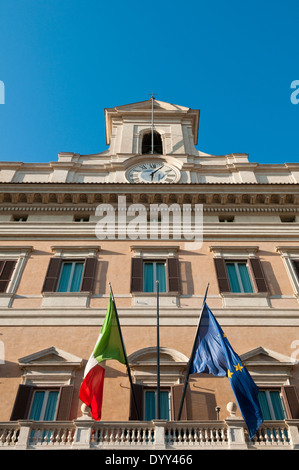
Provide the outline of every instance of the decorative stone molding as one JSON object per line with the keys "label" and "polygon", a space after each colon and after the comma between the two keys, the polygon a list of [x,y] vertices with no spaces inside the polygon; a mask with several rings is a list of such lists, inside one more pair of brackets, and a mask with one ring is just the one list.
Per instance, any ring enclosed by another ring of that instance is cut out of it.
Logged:
{"label": "decorative stone molding", "polygon": [[75,372],[83,366],[83,359],[52,346],[46,349],[42,350],[21,358],[18,360],[19,366],[23,371],[22,383],[27,384],[48,386],[59,385],[65,385],[72,384],[75,376]]}
{"label": "decorative stone molding", "polygon": [[33,249],[33,246],[2,246],[0,249],[0,259],[11,260],[17,260],[16,265],[13,272],[5,293],[0,293],[0,307],[11,307],[13,300],[23,272],[28,258]]}
{"label": "decorative stone molding", "polygon": [[254,258],[256,257],[256,253],[258,252],[259,248],[258,246],[237,245],[237,246],[214,245],[209,247],[210,251],[213,252],[215,257],[227,258],[232,259],[237,258],[241,258],[248,259],[249,257]]}
{"label": "decorative stone molding", "polygon": [[[130,366],[135,383],[151,386],[157,386],[157,374],[156,370],[157,366],[157,351],[155,347],[149,347],[137,351],[131,354],[128,358]],[[168,386],[180,383],[188,363],[188,358],[181,353],[173,349],[164,347],[160,347],[160,373],[161,385]]]}
{"label": "decorative stone molding", "polygon": [[299,303],[299,278],[293,263],[293,260],[299,260],[299,246],[276,246],[276,252],[280,253],[288,276],[290,280],[292,286],[294,290],[294,294],[297,298]]}
{"label": "decorative stone molding", "polygon": [[163,259],[172,257],[176,257],[179,250],[179,246],[171,245],[158,245],[160,246],[152,245],[132,245],[130,250],[134,253],[134,257],[140,257],[146,259],[161,258]]}
{"label": "decorative stone molding", "polygon": [[96,257],[98,252],[100,251],[101,247],[97,245],[90,246],[86,245],[80,246],[69,246],[61,245],[63,246],[58,246],[54,245],[56,246],[51,246],[51,249],[54,254],[54,257],[69,258],[79,258]]}
{"label": "decorative stone molding", "polygon": [[258,347],[241,355],[241,360],[248,369],[255,382],[259,387],[272,386],[282,387],[284,385],[289,385],[292,375],[292,370],[296,362],[295,360],[290,357],[263,347]]}

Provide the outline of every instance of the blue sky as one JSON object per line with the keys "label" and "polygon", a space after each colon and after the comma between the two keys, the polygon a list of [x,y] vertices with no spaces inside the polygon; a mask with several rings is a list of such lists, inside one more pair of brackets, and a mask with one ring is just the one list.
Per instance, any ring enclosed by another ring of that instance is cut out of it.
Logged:
{"label": "blue sky", "polygon": [[87,154],[101,152],[106,149],[104,121],[104,108],[149,99],[151,91],[155,93],[157,99],[201,110],[198,149],[210,154],[248,153],[251,162],[268,163],[299,162],[299,104],[291,104],[291,82],[299,79],[299,2],[294,0],[276,1],[211,1],[201,0],[181,2],[166,0],[146,2],[135,1],[65,0],[0,0],[0,79],[5,85],[5,104],[0,104],[0,161],[42,162],[57,161],[57,153],[65,151]]}

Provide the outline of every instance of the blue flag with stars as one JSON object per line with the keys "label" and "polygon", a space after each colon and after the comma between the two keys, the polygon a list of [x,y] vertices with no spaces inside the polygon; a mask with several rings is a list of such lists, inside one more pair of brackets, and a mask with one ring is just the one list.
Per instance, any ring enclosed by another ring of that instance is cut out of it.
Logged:
{"label": "blue flag with stars", "polygon": [[245,367],[243,366],[239,356],[235,353],[217,321],[207,305],[205,303],[202,313],[195,341],[193,353],[191,359],[190,374],[195,373],[206,373],[218,376],[226,376],[228,377],[238,405],[249,432],[250,439],[254,437],[255,433],[263,422],[262,412],[259,404],[258,397],[259,390]]}

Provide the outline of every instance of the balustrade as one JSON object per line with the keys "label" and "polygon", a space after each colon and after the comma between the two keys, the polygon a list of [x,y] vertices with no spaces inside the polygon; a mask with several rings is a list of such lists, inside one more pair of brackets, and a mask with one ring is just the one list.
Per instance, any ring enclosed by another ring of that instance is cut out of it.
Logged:
{"label": "balustrade", "polygon": [[252,440],[248,439],[246,428],[242,420],[228,419],[224,421],[197,422],[191,421],[167,421],[159,420],[148,422],[96,422],[91,419],[87,420],[78,419],[70,422],[44,422],[34,421],[0,422],[0,449],[6,450],[13,449],[74,449],[78,448],[103,449],[154,449],[176,450],[183,449],[235,449],[239,448],[264,450],[269,449],[299,449],[299,420],[273,421],[264,422]]}

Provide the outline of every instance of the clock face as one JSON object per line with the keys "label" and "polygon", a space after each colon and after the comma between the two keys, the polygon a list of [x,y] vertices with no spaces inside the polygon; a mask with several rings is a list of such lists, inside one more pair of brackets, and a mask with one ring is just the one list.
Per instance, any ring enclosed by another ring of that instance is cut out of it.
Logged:
{"label": "clock face", "polygon": [[133,183],[168,183],[176,181],[178,178],[178,171],[166,163],[155,161],[152,162],[144,162],[137,165],[132,168],[128,171],[127,176],[128,180]]}

